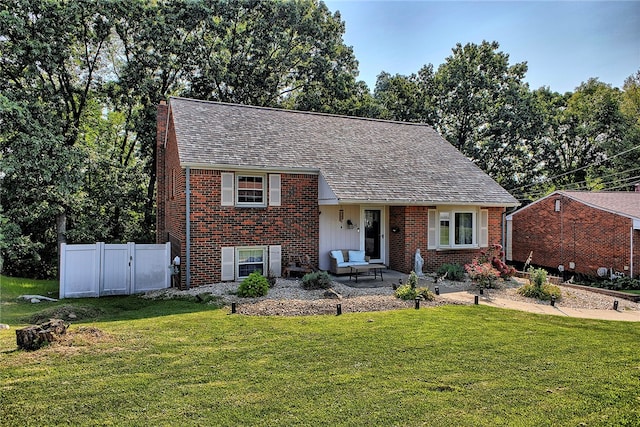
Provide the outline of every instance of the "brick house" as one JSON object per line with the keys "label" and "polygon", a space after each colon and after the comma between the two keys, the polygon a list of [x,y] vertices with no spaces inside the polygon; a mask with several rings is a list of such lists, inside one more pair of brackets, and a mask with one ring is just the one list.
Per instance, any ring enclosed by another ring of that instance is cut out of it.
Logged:
{"label": "brick house", "polygon": [[557,191],[507,216],[507,239],[506,252],[507,260],[524,263],[532,252],[532,264],[563,272],[567,278],[574,274],[592,276],[609,276],[611,271],[623,273],[628,276],[637,277],[640,271],[640,191],[632,192],[597,192]]}
{"label": "brick house", "polygon": [[372,260],[404,273],[412,271],[415,251],[420,247],[426,270],[432,271],[445,262],[468,263],[484,246],[502,242],[504,209],[518,205],[513,197],[427,125],[396,122],[176,98],[170,98],[168,105],[163,103],[158,107],[157,142],[157,242],[172,242],[173,255],[179,255],[182,261],[181,286],[195,286],[243,278],[255,269],[280,275],[282,262],[294,256],[308,256],[313,264],[324,270],[329,269],[329,251],[336,249],[363,249]]}

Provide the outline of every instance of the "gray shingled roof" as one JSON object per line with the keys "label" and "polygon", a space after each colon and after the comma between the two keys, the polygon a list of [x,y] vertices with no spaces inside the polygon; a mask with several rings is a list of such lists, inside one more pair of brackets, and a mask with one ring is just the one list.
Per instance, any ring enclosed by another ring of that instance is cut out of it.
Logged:
{"label": "gray shingled roof", "polygon": [[519,202],[427,125],[377,120],[177,98],[170,98],[170,110],[176,133],[181,164],[186,167],[217,168],[228,165],[230,170],[235,166],[271,170],[303,170],[317,172],[322,175],[340,202],[382,202],[390,204],[476,204],[502,206],[515,206]]}

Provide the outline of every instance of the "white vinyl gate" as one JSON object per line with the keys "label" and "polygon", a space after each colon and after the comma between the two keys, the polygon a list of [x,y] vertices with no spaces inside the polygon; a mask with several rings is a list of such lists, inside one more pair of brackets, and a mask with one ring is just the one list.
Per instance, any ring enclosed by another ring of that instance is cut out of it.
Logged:
{"label": "white vinyl gate", "polygon": [[170,243],[162,244],[137,244],[133,243],[119,244],[107,244],[100,242],[94,244],[62,244],[60,259],[60,298],[98,297],[108,295],[127,295],[170,287],[171,273],[170,264],[171,252]]}

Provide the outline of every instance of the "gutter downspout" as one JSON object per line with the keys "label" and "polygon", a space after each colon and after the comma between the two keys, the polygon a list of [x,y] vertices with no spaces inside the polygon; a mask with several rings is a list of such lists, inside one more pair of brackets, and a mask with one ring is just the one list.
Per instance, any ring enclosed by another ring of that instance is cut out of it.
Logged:
{"label": "gutter downspout", "polygon": [[190,267],[191,245],[190,238],[191,240],[191,232],[190,209],[190,167],[185,167],[186,181],[186,210],[185,208],[186,216],[186,259],[185,272],[186,288],[190,290],[191,274]]}
{"label": "gutter downspout", "polygon": [[634,276],[634,264],[633,266],[634,259],[634,255],[633,251],[634,247],[634,241],[633,236],[634,232],[634,228],[632,225],[630,228],[630,276],[633,280]]}
{"label": "gutter downspout", "polygon": [[506,208],[502,210],[501,217],[501,239],[502,251],[504,255],[501,257],[501,261],[506,262],[507,250],[507,244],[506,240],[507,240],[505,223],[506,225]]}

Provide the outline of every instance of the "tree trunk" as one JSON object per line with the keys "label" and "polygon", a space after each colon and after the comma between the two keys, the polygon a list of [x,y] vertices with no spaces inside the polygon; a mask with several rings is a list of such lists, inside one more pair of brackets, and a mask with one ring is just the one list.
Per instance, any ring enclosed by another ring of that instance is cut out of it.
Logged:
{"label": "tree trunk", "polygon": [[62,243],[66,243],[67,221],[67,216],[65,211],[57,216],[56,221],[56,228],[57,236],[58,250]]}
{"label": "tree trunk", "polygon": [[50,319],[49,321],[39,325],[35,325],[16,330],[16,339],[18,348],[26,350],[36,350],[44,345],[52,342],[58,339],[59,336],[65,334],[69,325],[62,320],[58,319]]}

